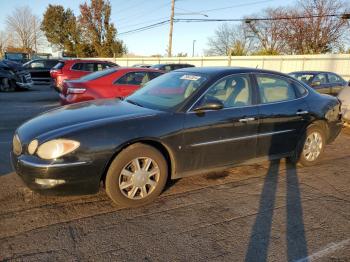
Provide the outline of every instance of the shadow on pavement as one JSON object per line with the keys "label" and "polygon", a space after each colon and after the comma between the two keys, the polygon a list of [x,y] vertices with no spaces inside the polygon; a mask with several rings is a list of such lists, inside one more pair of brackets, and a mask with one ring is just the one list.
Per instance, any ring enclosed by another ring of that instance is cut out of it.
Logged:
{"label": "shadow on pavement", "polygon": [[[271,231],[274,211],[280,164],[280,160],[271,162],[265,178],[263,188],[261,194],[258,213],[251,232],[249,243],[244,261],[268,261],[268,253]],[[286,177],[286,206],[287,212],[286,223],[287,261],[294,261],[308,256],[308,252],[303,219],[303,214],[300,191],[297,172],[295,164],[287,162]]]}

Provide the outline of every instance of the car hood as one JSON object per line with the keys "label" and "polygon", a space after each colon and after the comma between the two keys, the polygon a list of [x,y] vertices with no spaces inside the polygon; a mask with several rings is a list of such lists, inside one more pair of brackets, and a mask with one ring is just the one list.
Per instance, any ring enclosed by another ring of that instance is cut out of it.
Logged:
{"label": "car hood", "polygon": [[71,131],[75,131],[86,127],[99,125],[99,123],[114,122],[135,118],[146,117],[155,115],[162,112],[134,105],[128,102],[116,99],[105,99],[103,100],[97,100],[90,102],[86,102],[69,105],[52,110],[38,116],[28,121],[18,128],[17,133],[22,141],[26,143],[36,138],[40,138],[48,136],[53,137],[63,135]]}
{"label": "car hood", "polygon": [[20,71],[24,70],[24,67],[19,63],[5,59],[0,61],[0,68],[10,69],[14,71]]}

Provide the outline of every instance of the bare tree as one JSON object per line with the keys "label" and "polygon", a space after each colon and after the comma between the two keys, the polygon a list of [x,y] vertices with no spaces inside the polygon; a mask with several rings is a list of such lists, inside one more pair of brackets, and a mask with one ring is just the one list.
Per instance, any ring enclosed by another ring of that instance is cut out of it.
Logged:
{"label": "bare tree", "polygon": [[300,0],[295,6],[288,8],[277,8],[265,10],[262,15],[253,17],[258,17],[269,18],[264,20],[247,19],[246,28],[256,38],[259,43],[259,49],[258,54],[315,54],[331,52],[335,52],[343,47],[345,36],[349,34],[348,26],[348,22],[338,15],[347,12],[345,1],[339,0]]}
{"label": "bare tree", "polygon": [[[284,52],[285,46],[285,40],[283,36],[284,29],[282,25],[280,20],[274,20],[284,15],[284,12],[282,8],[278,8],[274,9],[267,9],[263,11],[261,17],[270,18],[267,20],[262,20],[246,19],[246,24],[245,29],[251,36],[255,38],[258,43],[257,50],[256,54],[273,55],[280,54]],[[254,17],[260,17],[255,15]]]}
{"label": "bare tree", "polygon": [[6,21],[7,27],[7,31],[13,33],[15,39],[20,42],[21,48],[28,51],[37,51],[39,45],[43,35],[40,29],[41,22],[38,17],[34,15],[29,7],[25,6],[26,7],[19,7],[15,9],[11,15],[7,16]]}
{"label": "bare tree", "polygon": [[8,40],[4,32],[2,31],[0,31],[0,57],[2,56],[5,51],[7,44],[7,40]]}
{"label": "bare tree", "polygon": [[242,25],[231,25],[227,23],[223,23],[215,30],[214,35],[208,39],[208,43],[209,49],[205,51],[207,55],[229,55],[231,52],[231,55],[246,55],[251,51],[253,44],[252,38],[249,37],[246,30],[245,31]]}
{"label": "bare tree", "polygon": [[[334,15],[335,14],[341,14],[347,12],[345,2],[338,0],[304,0],[299,2],[295,8],[288,10],[284,16],[291,18],[282,22],[284,30],[283,36],[291,53],[296,54],[316,54],[332,52],[342,48],[344,40],[348,32],[348,24],[346,20]],[[303,19],[292,19],[296,17],[310,17]]]}

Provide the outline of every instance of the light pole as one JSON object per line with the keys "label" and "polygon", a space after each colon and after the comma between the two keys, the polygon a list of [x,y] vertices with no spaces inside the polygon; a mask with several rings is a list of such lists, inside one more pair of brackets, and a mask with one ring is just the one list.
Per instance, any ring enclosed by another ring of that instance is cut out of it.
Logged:
{"label": "light pole", "polygon": [[192,49],[192,57],[194,57],[195,46],[196,40],[193,40]]}

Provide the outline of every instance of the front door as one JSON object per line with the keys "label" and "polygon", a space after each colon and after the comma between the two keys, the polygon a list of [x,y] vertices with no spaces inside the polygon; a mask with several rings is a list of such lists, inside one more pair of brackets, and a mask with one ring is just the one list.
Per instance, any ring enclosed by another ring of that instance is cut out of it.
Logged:
{"label": "front door", "polygon": [[[215,83],[198,101],[185,116],[184,133],[184,145],[183,164],[182,171],[199,170],[207,169],[229,165],[236,164],[255,157],[256,151],[258,124],[258,109],[255,103],[254,89],[250,76],[245,74],[227,76]],[[195,107],[204,104],[208,101],[214,101],[218,100],[224,104],[223,109],[213,111],[195,112]]]}
{"label": "front door", "polygon": [[257,74],[256,79],[260,97],[259,113],[260,117],[259,134],[257,148],[257,157],[285,154],[292,152],[295,148],[305,127],[307,126],[309,119],[309,111],[308,106],[304,100],[305,95],[307,95],[307,90],[297,83],[287,78],[266,74]]}

